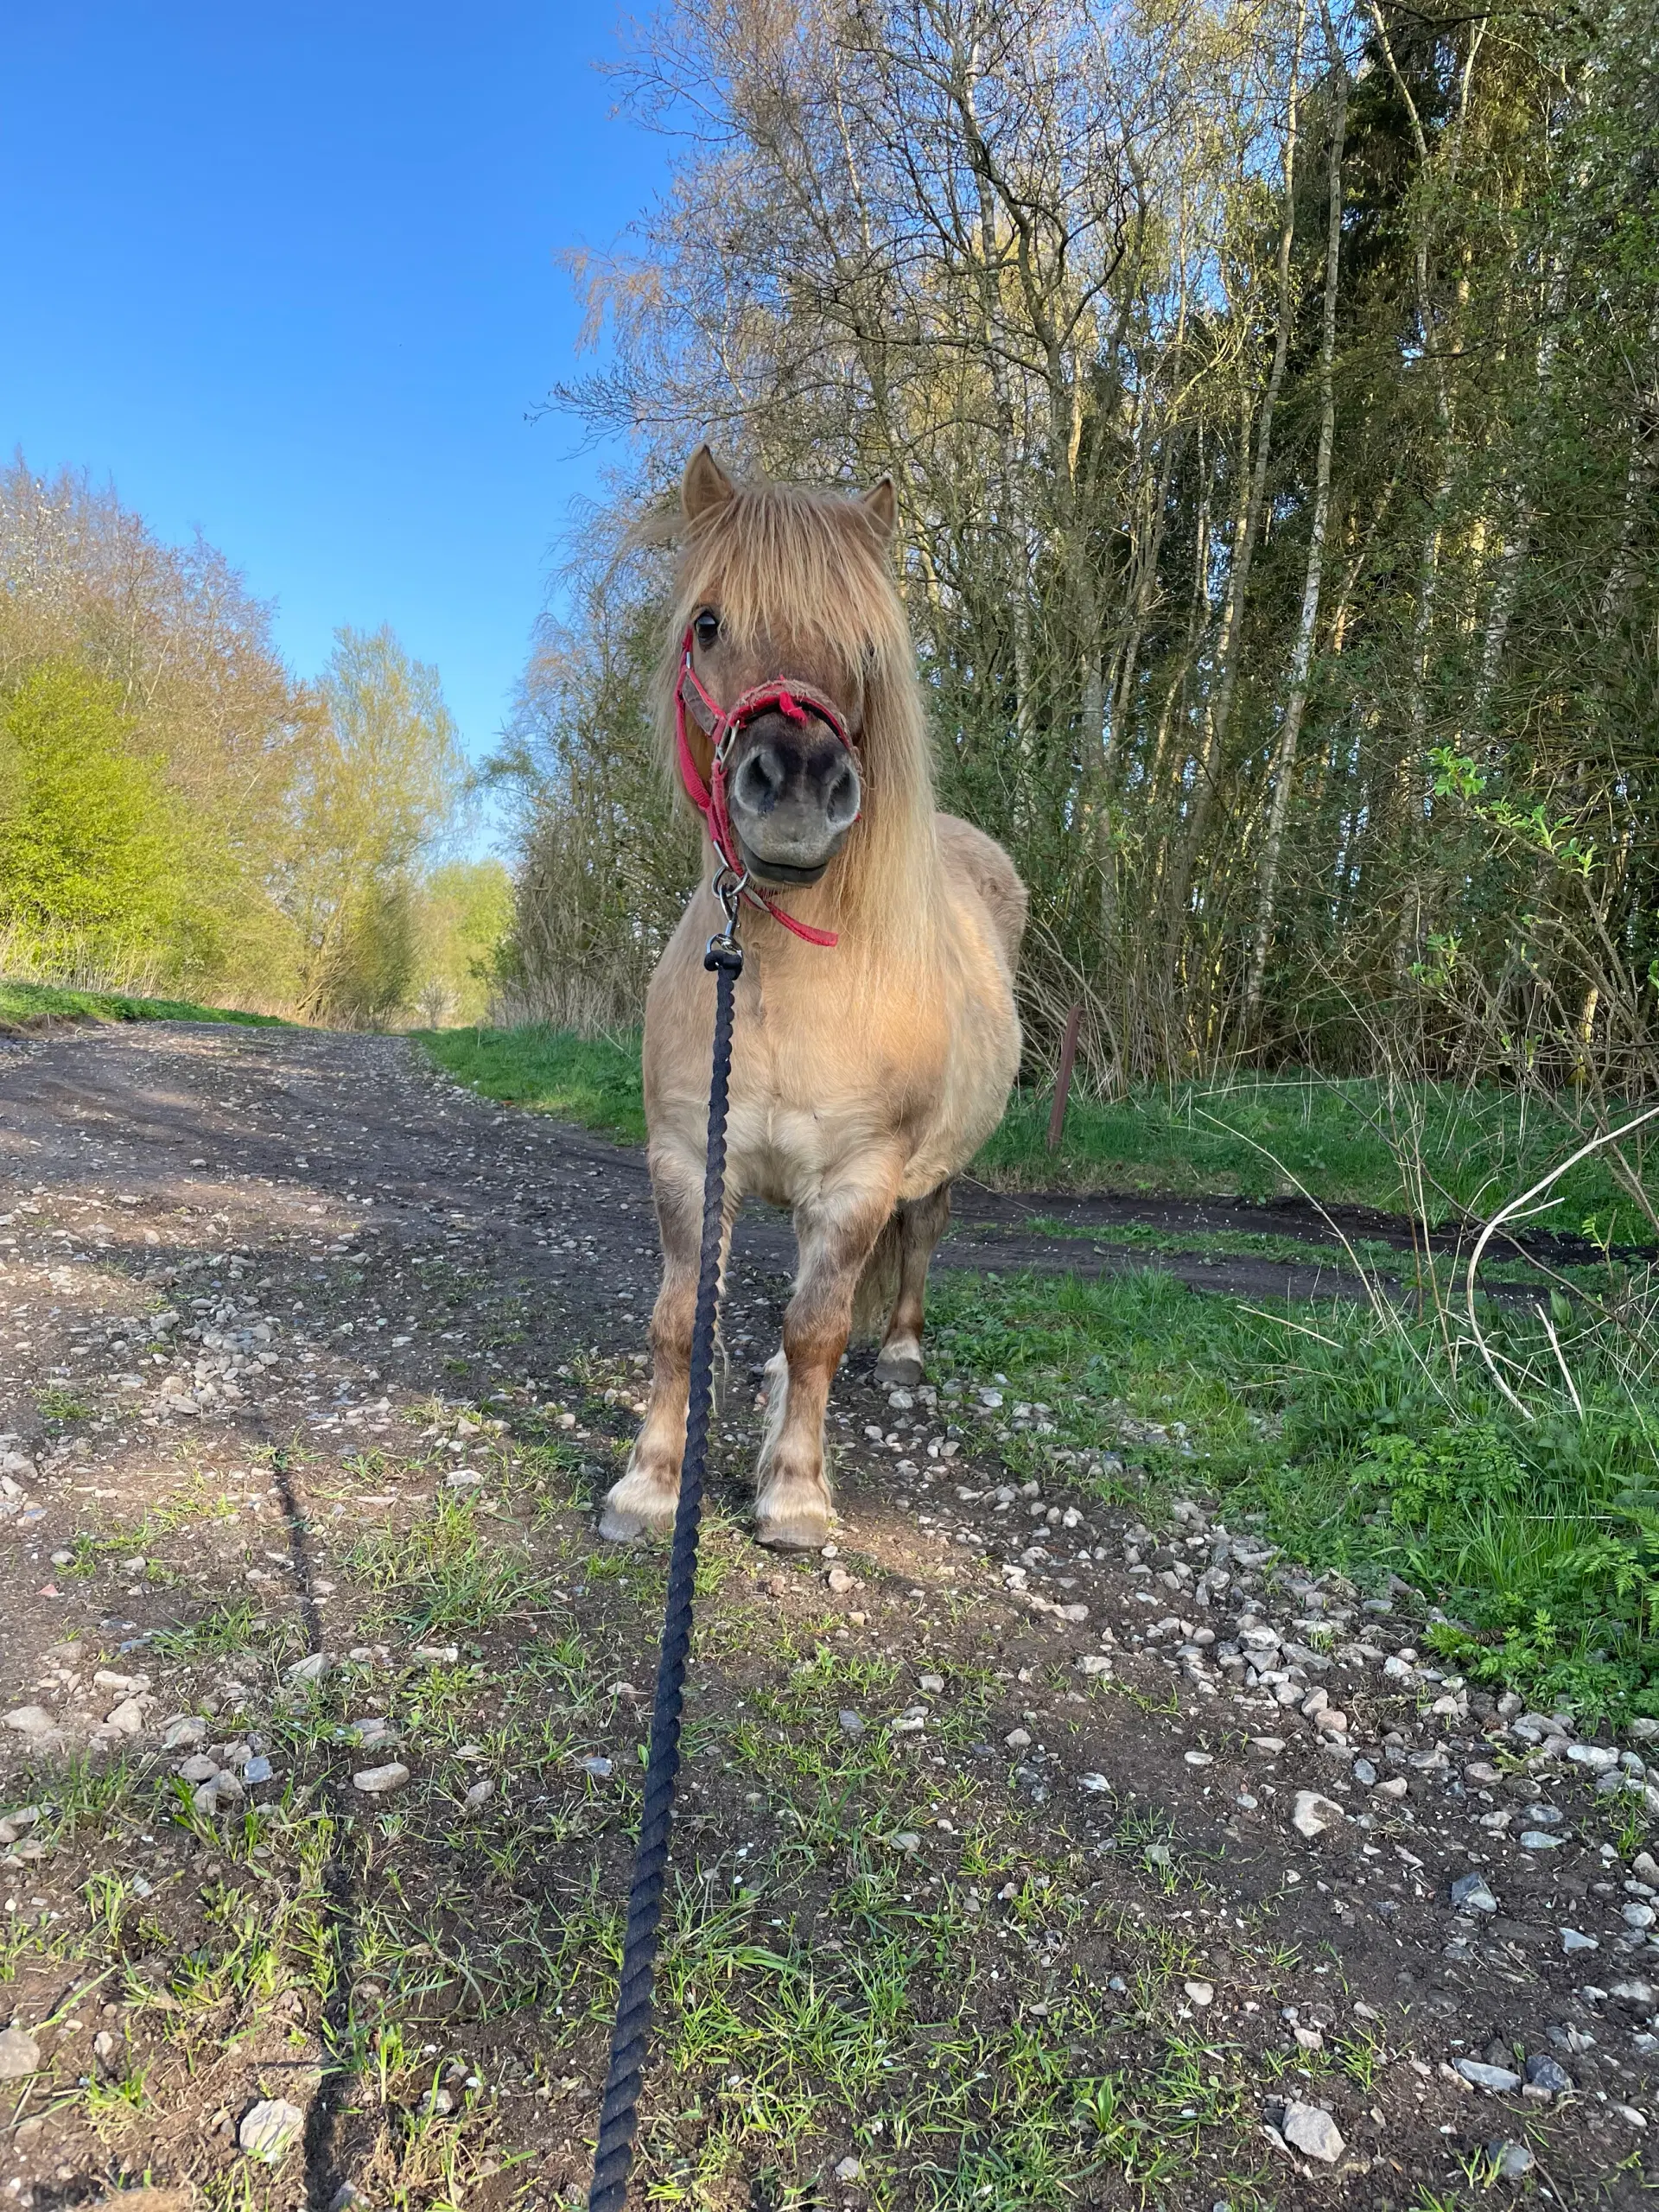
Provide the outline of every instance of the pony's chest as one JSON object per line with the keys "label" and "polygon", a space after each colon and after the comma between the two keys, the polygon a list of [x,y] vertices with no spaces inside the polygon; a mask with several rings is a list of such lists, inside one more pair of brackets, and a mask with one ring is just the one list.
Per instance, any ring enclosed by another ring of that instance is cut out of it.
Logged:
{"label": "pony's chest", "polygon": [[804,1031],[800,1025],[759,1022],[750,1029],[747,1049],[734,1052],[728,1147],[744,1187],[781,1205],[791,1205],[826,1180],[842,1180],[861,1154],[887,1152],[937,1088],[938,1075],[931,1053],[894,1052],[854,1020]]}

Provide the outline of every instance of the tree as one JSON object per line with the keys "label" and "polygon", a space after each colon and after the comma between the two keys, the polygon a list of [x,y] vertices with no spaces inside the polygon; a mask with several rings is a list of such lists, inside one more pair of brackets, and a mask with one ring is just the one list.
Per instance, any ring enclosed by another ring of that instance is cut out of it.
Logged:
{"label": "tree", "polygon": [[183,963],[193,918],[180,862],[185,839],[158,758],[136,749],[134,728],[116,684],[67,659],[46,662],[21,680],[0,702],[0,921],[10,967],[76,975],[173,973]]}
{"label": "tree", "polygon": [[343,627],[318,689],[320,711],[308,731],[289,800],[289,827],[275,895],[293,922],[298,943],[296,1003],[308,1017],[384,1022],[404,1004],[415,972],[414,878],[418,864],[434,855],[455,823],[466,786],[465,766],[435,669],[410,659],[387,626],[368,634]]}
{"label": "tree", "polygon": [[512,880],[505,864],[496,858],[480,861],[448,862],[429,870],[420,883],[416,905],[417,958],[412,1001],[426,1026],[467,1025],[484,1019],[497,977],[497,957],[512,927],[513,903]]}

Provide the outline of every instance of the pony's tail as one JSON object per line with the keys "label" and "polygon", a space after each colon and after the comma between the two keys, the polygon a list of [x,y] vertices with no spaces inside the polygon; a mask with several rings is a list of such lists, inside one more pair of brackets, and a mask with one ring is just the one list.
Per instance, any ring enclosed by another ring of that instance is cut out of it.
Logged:
{"label": "pony's tail", "polygon": [[851,1332],[855,1340],[880,1340],[884,1334],[898,1296],[900,1279],[901,1243],[899,1217],[895,1211],[884,1225],[861,1276],[854,1297]]}

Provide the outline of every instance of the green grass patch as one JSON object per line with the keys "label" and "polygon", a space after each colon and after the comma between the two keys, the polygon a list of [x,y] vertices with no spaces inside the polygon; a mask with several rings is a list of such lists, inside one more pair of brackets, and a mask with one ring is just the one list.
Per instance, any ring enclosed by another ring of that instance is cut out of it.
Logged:
{"label": "green grass patch", "polygon": [[193,1001],[0,981],[0,1027],[31,1023],[51,1016],[111,1021],[179,1020],[248,1026],[290,1026],[277,1017],[235,1009],[207,1006]]}
{"label": "green grass patch", "polygon": [[[1293,1074],[1142,1087],[1121,1102],[1073,1097],[1059,1153],[1047,1153],[1048,1093],[1019,1090],[972,1171],[1000,1186],[1270,1198],[1301,1190],[1328,1205],[1368,1205],[1392,1213],[1420,1211],[1433,1226],[1461,1215],[1484,1217],[1579,1147],[1586,1134],[1549,1103],[1497,1087]],[[1598,1157],[1573,1170],[1550,1194],[1559,1199],[1536,1224],[1615,1245],[1648,1241],[1651,1227]]]}
{"label": "green grass patch", "polygon": [[[1584,1138],[1565,1113],[1535,1099],[1497,1088],[1291,1075],[1142,1087],[1119,1103],[1074,1096],[1058,1154],[1046,1151],[1047,1093],[1020,1090],[969,1172],[998,1187],[1270,1198],[1302,1188],[1324,1203],[1421,1211],[1433,1225],[1464,1214],[1484,1217],[1575,1149]],[[412,1032],[439,1067],[488,1097],[559,1117],[636,1144],[645,1140],[638,1034],[592,1039],[544,1027]],[[1565,1177],[1538,1225],[1587,1236],[1603,1245],[1647,1242],[1651,1226],[1598,1158]],[[1408,1188],[1405,1163],[1421,1162],[1421,1187]]]}
{"label": "green grass patch", "polygon": [[480,1028],[410,1033],[442,1069],[486,1096],[615,1135],[621,1142],[645,1142],[639,1037],[587,1039],[540,1025],[510,1030]]}
{"label": "green grass patch", "polygon": [[550,1609],[545,1590],[524,1553],[492,1541],[480,1528],[474,1500],[440,1499],[430,1511],[403,1531],[378,1530],[366,1535],[354,1547],[347,1564],[369,1586],[387,1595],[393,1618],[413,1634],[492,1627],[509,1613],[527,1617]]}
{"label": "green grass patch", "polygon": [[[1652,1285],[1625,1282],[1622,1324],[1559,1300],[1554,1325],[1584,1408],[1574,1411],[1541,1319],[1529,1311],[1483,1310],[1482,1328],[1533,1419],[1520,1418],[1494,1386],[1471,1342],[1426,1319],[1354,1306],[1287,1304],[1268,1312],[1230,1298],[1195,1294],[1168,1277],[1151,1273],[1090,1282],[1071,1277],[943,1278],[932,1296],[938,1367],[980,1382],[1006,1376],[1000,1422],[1008,1458],[1032,1473],[1046,1472],[1049,1446],[1077,1452],[1088,1479],[1109,1489],[1124,1479],[1097,1457],[1116,1451],[1167,1493],[1196,1488],[1218,1497],[1231,1526],[1243,1517],[1313,1569],[1338,1568],[1369,1592],[1398,1573],[1459,1623],[1427,1634],[1467,1674],[1542,1699],[1565,1694],[1581,1713],[1659,1712],[1659,1404],[1649,1376]],[[1018,1407],[1047,1406],[1056,1433],[1041,1438]]]}

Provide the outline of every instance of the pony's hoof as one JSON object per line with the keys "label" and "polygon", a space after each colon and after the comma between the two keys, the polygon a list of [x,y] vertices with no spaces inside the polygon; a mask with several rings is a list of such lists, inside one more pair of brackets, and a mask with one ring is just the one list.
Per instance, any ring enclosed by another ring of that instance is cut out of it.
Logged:
{"label": "pony's hoof", "polygon": [[763,1501],[758,1508],[755,1534],[757,1542],[774,1549],[818,1550],[830,1539],[830,1518],[828,1504],[808,1497],[774,1505]]}
{"label": "pony's hoof", "polygon": [[919,1351],[903,1347],[882,1352],[874,1369],[874,1380],[879,1386],[889,1388],[914,1386],[922,1381],[925,1370]]}
{"label": "pony's hoof", "polygon": [[601,1539],[625,1543],[671,1535],[677,1501],[673,1492],[666,1493],[639,1473],[628,1472],[617,1483],[606,1498],[597,1529]]}

